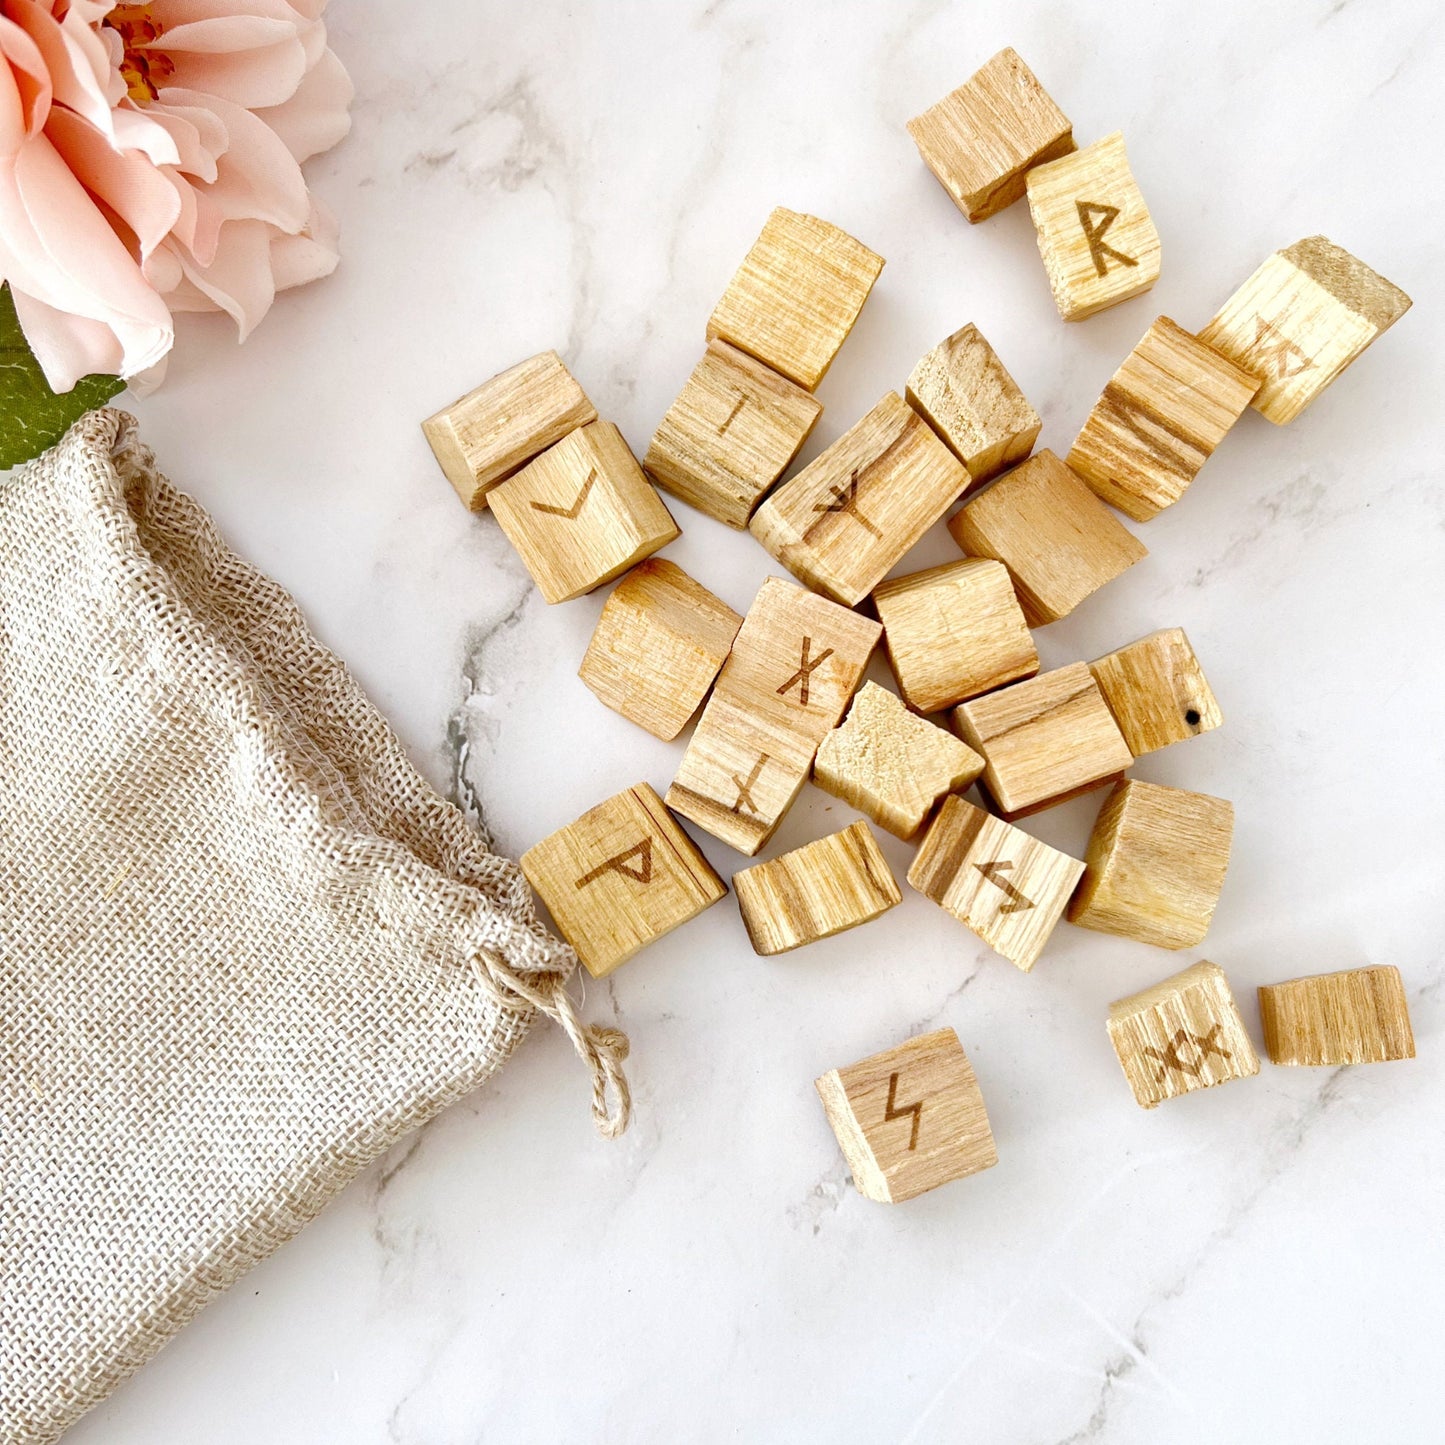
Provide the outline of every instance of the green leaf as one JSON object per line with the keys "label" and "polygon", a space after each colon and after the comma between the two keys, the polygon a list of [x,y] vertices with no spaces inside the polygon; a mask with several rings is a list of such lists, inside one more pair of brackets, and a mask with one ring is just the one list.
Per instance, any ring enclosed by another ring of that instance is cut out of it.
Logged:
{"label": "green leaf", "polygon": [[125,382],[117,376],[96,374],[83,377],[70,392],[58,395],[51,391],[19,325],[9,285],[0,286],[0,469],[16,466],[35,457],[59,440],[73,422],[86,412],[100,406],[124,388]]}

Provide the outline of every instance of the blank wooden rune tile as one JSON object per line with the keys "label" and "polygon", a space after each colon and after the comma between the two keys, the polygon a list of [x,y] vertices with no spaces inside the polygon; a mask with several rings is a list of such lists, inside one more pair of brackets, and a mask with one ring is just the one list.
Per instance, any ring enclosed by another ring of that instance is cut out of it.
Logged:
{"label": "blank wooden rune tile", "polygon": [[726,894],[725,886],[664,806],[654,789],[644,783],[613,796],[530,848],[519,861],[524,874],[550,911],[559,930],[594,978],[608,974],[643,947],[698,915]]}
{"label": "blank wooden rune tile", "polygon": [[1160,629],[1087,664],[1135,758],[1223,725],[1222,713],[1183,628]]}
{"label": "blank wooden rune tile", "polygon": [[1409,296],[1344,249],[1317,234],[1271,255],[1199,333],[1200,339],[1263,382],[1251,405],[1269,420],[1281,425],[1297,417],[1377,338],[1412,306]]}
{"label": "blank wooden rune tile", "polygon": [[883,258],[836,226],[812,216],[776,208],[715,308],[707,327],[708,340],[720,337],[811,392],[817,387],[852,328],[884,264]]}
{"label": "blank wooden rune tile", "polygon": [[921,418],[895,392],[889,395],[802,471],[779,487],[754,515],[749,528],[764,548],[809,586],[851,607],[866,596],[969,484],[968,472]]}
{"label": "blank wooden rune tile", "polygon": [[900,891],[866,823],[859,821],[840,831],[734,874],[732,882],[746,929],[755,952],[762,956],[777,955],[872,921],[902,901]]}
{"label": "blank wooden rune tile", "polygon": [[1016,51],[1008,47],[991,58],[968,81],[908,123],[908,129],[924,161],[971,223],[982,221],[1024,197],[1026,172],[1032,167],[1074,151],[1072,126]]}
{"label": "blank wooden rune tile", "polygon": [[983,783],[1006,819],[1027,815],[1119,779],[1134,760],[1086,664],[1078,662],[958,705],[952,712],[953,727],[985,760]]}
{"label": "blank wooden rune tile", "polygon": [[679,530],[614,424],[598,421],[573,432],[490,493],[490,507],[548,603],[559,603],[589,592],[625,571],[678,536]]}
{"label": "blank wooden rune tile", "polygon": [[1208,962],[1201,962],[1141,992],[1110,1004],[1107,1026],[1111,1042],[1138,1105],[1152,1109],[1166,1099],[1259,1073],[1259,1061],[1222,968]]}
{"label": "blank wooden rune tile", "polygon": [[1019,465],[971,499],[948,523],[950,534],[969,556],[995,559],[1007,567],[1029,627],[1042,627],[1067,615],[1089,596],[1147,555],[1147,549],[1065,463],[1047,448]]}
{"label": "blank wooden rune tile", "polygon": [[870,681],[856,694],[844,723],[825,737],[814,761],[813,780],[818,787],[848,803],[895,836],[912,839],[943,795],[964,789],[982,772],[983,759],[950,733],[910,711],[898,696]]}
{"label": "blank wooden rune tile", "polygon": [[1118,369],[1084,424],[1067,457],[1068,464],[1102,499],[1142,522],[1178,501],[1258,390],[1258,380],[1163,316],[1158,318]]}
{"label": "blank wooden rune tile", "polygon": [[925,419],[965,467],[974,485],[988,479],[1027,457],[1041,429],[1041,419],[976,326],[968,325],[953,333],[924,356],[913,369],[906,386],[906,400]]}
{"label": "blank wooden rune tile", "polygon": [[1028,200],[1040,250],[1060,315],[1067,321],[1080,320],[1151,289],[1160,274],[1160,244],[1158,234],[1130,168],[1122,133],[1116,132],[1072,154],[1030,170],[1026,177]]}
{"label": "blank wooden rune tile", "polygon": [[504,371],[423,422],[422,429],[441,468],[468,509],[480,510],[486,507],[488,491],[573,430],[596,420],[597,412],[555,351],[546,351]]}
{"label": "blank wooden rune tile", "polygon": [[818,745],[837,723],[857,687],[882,630],[876,622],[782,580],[769,577],[755,598],[691,739],[666,800],[670,807],[749,857],[766,844],[809,775]]}
{"label": "blank wooden rune tile", "polygon": [[604,704],[665,741],[675,738],[704,700],[730,649],[743,618],[671,561],[649,557],[624,576],[608,598],[579,670],[579,677]]}
{"label": "blank wooden rune tile", "polygon": [[911,886],[957,918],[1003,957],[1025,972],[1033,967],[1053,931],[1084,868],[1084,864],[956,796],[949,796],[925,836],[907,878]]}
{"label": "blank wooden rune tile", "polygon": [[1038,672],[1039,658],[1005,566],[992,560],[967,558],[887,581],[877,587],[872,597],[884,630],[889,660],[905,700],[919,713],[934,713],[968,698]]}
{"label": "blank wooden rune tile", "polygon": [[736,528],[744,528],[767,491],[789,466],[822,413],[822,404],[809,392],[720,339],[713,341],[659,426],[644,458],[644,467],[658,485],[712,517]]}
{"label": "blank wooden rune tile", "polygon": [[1097,818],[1087,848],[1084,878],[1068,909],[1069,922],[1171,950],[1199,944],[1207,934],[1225,878],[1231,851],[1234,811],[1229,800],[1130,779],[1116,786]]}
{"label": "blank wooden rune tile", "polygon": [[828,1072],[814,1083],[861,1195],[880,1202],[900,1203],[942,1185],[992,1167],[998,1159],[981,1092],[955,1030],[947,1028],[915,1038],[850,1066]]}
{"label": "blank wooden rune tile", "polygon": [[1258,988],[1262,1026],[1268,1055],[1275,1064],[1296,1066],[1340,1066],[1415,1058],[1415,1047],[1405,991],[1397,967],[1374,966],[1303,977]]}

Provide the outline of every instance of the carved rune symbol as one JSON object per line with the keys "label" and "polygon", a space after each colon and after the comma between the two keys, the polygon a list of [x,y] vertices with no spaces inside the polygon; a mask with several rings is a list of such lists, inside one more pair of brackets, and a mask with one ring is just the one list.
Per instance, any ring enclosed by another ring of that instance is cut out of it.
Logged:
{"label": "carved rune symbol", "polygon": [[1268,363],[1272,367],[1273,377],[1278,380],[1288,379],[1314,367],[1315,363],[1274,324],[1257,314],[1255,346],[1259,351],[1261,361]]}
{"label": "carved rune symbol", "polygon": [[[1168,1069],[1197,1079],[1201,1075],[1206,1058],[1211,1054],[1225,1060],[1231,1059],[1233,1055],[1219,1044],[1218,1039],[1223,1024],[1215,1023],[1205,1035],[1196,1035],[1181,1027],[1174,1035],[1166,1049],[1162,1050],[1147,1045],[1143,1051],[1161,1063],[1157,1077],[1162,1081]],[[1180,1057],[1180,1049],[1191,1044],[1195,1052],[1194,1059],[1187,1061]]]}
{"label": "carved rune symbol", "polygon": [[596,881],[610,871],[615,871],[623,876],[645,885],[652,880],[652,839],[648,837],[632,847],[609,858],[586,874],[576,880],[576,888],[581,889]]}
{"label": "carved rune symbol", "polygon": [[782,685],[776,690],[778,695],[784,695],[797,684],[800,689],[799,703],[801,707],[806,708],[809,702],[809,686],[811,673],[834,653],[832,648],[826,648],[815,658],[810,661],[811,637],[805,636],[802,641],[801,662],[799,669]]}
{"label": "carved rune symbol", "polygon": [[895,1108],[897,1087],[899,1075],[896,1071],[890,1075],[888,1096],[884,1122],[912,1115],[912,1127],[908,1148],[911,1153],[916,1147],[923,1104],[919,1100],[900,1108]]}
{"label": "carved rune symbol", "polygon": [[558,516],[570,521],[576,519],[587,499],[598,477],[597,469],[592,467],[581,490],[570,508],[565,508],[554,504],[532,501],[530,505],[533,509],[549,514]]}
{"label": "carved rune symbol", "polygon": [[1028,898],[1010,882],[1001,876],[1003,872],[1012,870],[1014,866],[1013,860],[1006,859],[985,863],[975,863],[974,867],[990,882],[1002,890],[1010,900],[999,906],[999,914],[1010,914],[1028,910],[1035,906],[1034,901]]}
{"label": "carved rune symbol", "polygon": [[730,811],[737,814],[745,807],[756,816],[761,817],[762,815],[752,797],[751,790],[768,760],[768,755],[761,754],[745,781],[740,779],[736,774],[731,775],[733,783],[738,787],[737,799]]}
{"label": "carved rune symbol", "polygon": [[1106,243],[1103,238],[1119,214],[1119,207],[1093,202],[1078,200],[1076,206],[1079,221],[1084,233],[1097,274],[1101,278],[1105,277],[1109,270],[1107,258],[1112,258],[1123,265],[1131,267],[1138,265],[1137,258],[1126,255]]}
{"label": "carved rune symbol", "polygon": [[726,418],[717,429],[719,435],[725,434],[747,402],[746,394],[739,393],[738,398]]}
{"label": "carved rune symbol", "polygon": [[830,488],[833,498],[832,502],[815,504],[814,513],[837,513],[850,516],[875,538],[881,538],[882,534],[872,521],[865,516],[858,507],[859,469],[854,469],[847,484],[837,483]]}

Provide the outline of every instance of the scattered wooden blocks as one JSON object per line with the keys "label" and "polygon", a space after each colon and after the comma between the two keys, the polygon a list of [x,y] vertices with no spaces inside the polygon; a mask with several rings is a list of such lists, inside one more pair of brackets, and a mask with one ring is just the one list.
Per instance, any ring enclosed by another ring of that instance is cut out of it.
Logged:
{"label": "scattered wooden blocks", "polygon": [[865,597],[968,485],[968,472],[921,418],[895,393],[889,393],[859,422],[760,506],[749,528],[769,554],[813,588],[850,607]]}
{"label": "scattered wooden blocks", "polygon": [[907,875],[911,886],[956,917],[1003,957],[1025,972],[1032,968],[1058,922],[1085,864],[1044,844],[1028,834],[954,795],[946,798]]}
{"label": "scattered wooden blocks", "polygon": [[901,902],[900,891],[866,823],[859,821],[840,831],[735,874],[732,879],[741,914],[755,952],[763,957],[780,954],[871,921]]}
{"label": "scattered wooden blocks", "polygon": [[1162,629],[1087,664],[1132,754],[1136,758],[1222,725],[1222,714],[1185,633],[1181,628]]}
{"label": "scattered wooden blocks", "polygon": [[500,526],[520,555],[548,604],[575,598],[616,577],[678,536],[680,531],[636,461],[616,426],[599,420],[574,431],[491,492],[488,500]]}
{"label": "scattered wooden blocks", "polygon": [[846,1068],[832,1070],[814,1083],[861,1195],[880,1202],[898,1203],[997,1164],[997,1152],[976,1078],[954,1030],[947,1028],[917,1037]]}
{"label": "scattered wooden blocks", "polygon": [[907,124],[923,160],[971,223],[982,221],[1023,197],[1027,170],[1075,150],[1071,124],[1037,80],[1032,71],[1011,47],[997,54],[961,86]]}
{"label": "scattered wooden blocks", "polygon": [[1107,385],[1068,454],[1067,463],[1102,498],[1136,520],[1145,521],[1179,499],[1259,388],[1259,380],[1163,316],[1156,320]]}
{"label": "scattered wooden blocks", "polygon": [[1134,760],[1086,664],[1077,662],[961,704],[951,714],[956,732],[986,759],[982,782],[1007,820],[1024,816],[1119,779]]}
{"label": "scattered wooden blocks", "polygon": [[484,509],[489,490],[570,432],[596,420],[598,413],[555,351],[546,351],[501,373],[423,422],[421,426],[440,466],[466,506],[473,511]]}
{"label": "scattered wooden blocks", "polygon": [[1309,976],[1258,988],[1258,996],[1267,1051],[1272,1061],[1279,1065],[1338,1066],[1415,1058],[1415,1048],[1407,1001],[1398,969],[1386,965]]}
{"label": "scattered wooden blocks", "polygon": [[727,889],[692,842],[672,818],[653,789],[644,783],[613,796],[530,848],[519,861],[524,874],[549,909],[559,929],[594,978],[608,974],[643,947],[698,915],[725,895]]}
{"label": "scattered wooden blocks", "polygon": [[872,597],[884,629],[889,659],[905,700],[919,713],[931,713],[1038,671],[1039,658],[1006,568],[999,562],[970,558],[917,572],[879,584]]}
{"label": "scattered wooden blocks", "polygon": [[837,227],[812,216],[776,208],[711,315],[707,331],[708,339],[721,338],[810,391],[816,388],[852,328],[884,264],[883,258]]}
{"label": "scattered wooden blocks", "polygon": [[869,681],[855,696],[844,723],[824,738],[813,765],[813,782],[823,790],[841,799],[899,838],[910,839],[917,833],[941,796],[966,788],[981,773],[984,760],[951,734],[911,712],[896,695]]}
{"label": "scattered wooden blocks", "polygon": [[604,704],[665,741],[676,737],[703,701],[730,650],[743,618],[671,561],[650,557],[629,572],[609,595],[579,670],[579,677]]}
{"label": "scattered wooden blocks", "polygon": [[643,466],[662,488],[729,526],[744,528],[768,489],[789,466],[824,409],[812,394],[724,341],[713,340],[651,440]]}
{"label": "scattered wooden blocks", "polygon": [[951,534],[962,550],[971,556],[996,559],[1007,567],[1028,625],[1035,628],[1061,619],[1106,583],[1148,554],[1145,547],[1054,452],[1046,449],[1022,463],[971,500],[947,523]]}
{"label": "scattered wooden blocks", "polygon": [[1294,419],[1411,306],[1411,300],[1402,290],[1323,236],[1312,236],[1270,256],[1202,330],[1199,338],[1263,382],[1252,404],[1266,418],[1280,425]]}
{"label": "scattered wooden blocks", "polygon": [[1082,149],[1027,171],[1027,195],[1041,253],[1060,315],[1067,321],[1080,320],[1151,289],[1160,275],[1160,244],[1158,234],[1130,169],[1122,133],[1116,132]]}
{"label": "scattered wooden blocks", "polygon": [[781,580],[766,579],[738,633],[666,797],[669,806],[749,857],[767,843],[809,774],[818,745],[838,721],[857,686],[881,631],[878,623]]}
{"label": "scattered wooden blocks", "polygon": [[1244,1026],[1223,969],[1203,961],[1143,991],[1109,1005],[1108,1033],[1136,1101],[1143,1108],[1152,1108],[1169,1098],[1259,1073],[1259,1060]]}
{"label": "scattered wooden blocks", "polygon": [[1098,816],[1087,847],[1084,878],[1067,911],[1070,923],[1174,950],[1199,944],[1208,933],[1230,859],[1234,814],[1231,802],[1211,796],[1130,779],[1116,786]]}

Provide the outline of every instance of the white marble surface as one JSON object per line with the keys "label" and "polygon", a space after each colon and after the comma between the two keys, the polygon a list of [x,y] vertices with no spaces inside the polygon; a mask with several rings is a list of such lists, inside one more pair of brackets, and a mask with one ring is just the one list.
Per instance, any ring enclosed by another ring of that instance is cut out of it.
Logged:
{"label": "white marble surface", "polygon": [[[807,455],[837,436],[949,329],[976,320],[1045,415],[1044,443],[1063,451],[1116,362],[1160,311],[1197,326],[1270,249],[1323,230],[1411,291],[1417,306],[1313,411],[1285,430],[1247,414],[1181,504],[1143,529],[1151,557],[1039,640],[1046,666],[1093,655],[1162,625],[1186,626],[1226,710],[1225,729],[1145,760],[1136,774],[1233,798],[1239,814],[1233,864],[1207,947],[1179,956],[1063,926],[1032,976],[1021,975],[917,895],[879,923],[781,960],[753,957],[731,899],[588,989],[587,1009],[631,1032],[638,1122],[620,1144],[592,1136],[581,1069],[556,1031],[541,1031],[495,1081],[370,1170],[309,1229],[218,1303],[71,1436],[76,1445],[170,1442],[779,1441],[1426,1442],[1441,1435],[1442,1147],[1442,498],[1438,427],[1439,187],[1441,20],[1425,0],[1082,6],[1056,3],[854,4],[657,0],[647,5],[353,2],[334,5],[334,43],[358,82],[355,132],[313,175],[345,227],[339,274],[284,301],[241,350],[220,322],[187,324],[165,389],[135,406],[168,471],[212,507],[233,542],[297,594],[321,635],[348,659],[439,788],[483,808],[512,853],[639,777],[664,787],[680,755],[602,708],[573,676],[602,598],[545,607],[492,521],[463,513],[423,444],[418,419],[505,364],[555,345],[639,452],[695,360],[711,305],[773,204],[833,218],[887,256],[887,270],[820,394],[828,407]],[[1121,127],[1164,241],[1164,276],[1153,294],[1069,328],[1054,313],[1024,207],[969,228],[918,160],[902,124],[1006,42],[1029,57],[1086,140]],[[1132,1104],[1104,1035],[1105,1004],[1203,955],[1227,967],[1257,1036],[1256,983],[1373,960],[1404,970],[1421,1054],[1415,1062],[1344,1071],[1279,1069],[1145,1113]],[[982,1080],[1002,1156],[998,1168],[897,1209],[855,1193],[810,1085],[816,1073],[943,1023],[957,1028]],[[753,542],[677,505],[685,535],[667,551],[741,610],[771,566]],[[847,809],[807,789],[770,853],[846,822]],[[1032,821],[1050,843],[1082,849],[1098,796]],[[953,555],[941,528],[909,557],[906,570]],[[704,838],[725,875],[741,860]],[[884,840],[900,875],[909,850]]]}

